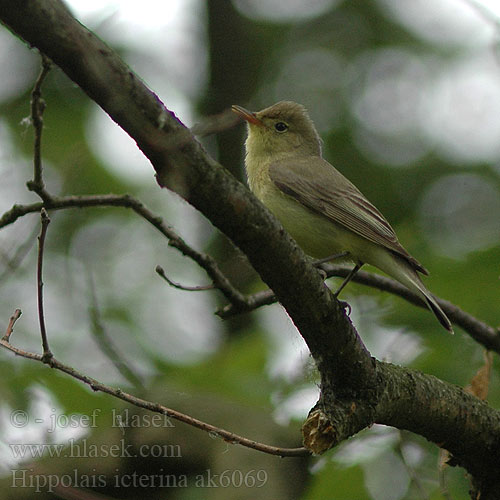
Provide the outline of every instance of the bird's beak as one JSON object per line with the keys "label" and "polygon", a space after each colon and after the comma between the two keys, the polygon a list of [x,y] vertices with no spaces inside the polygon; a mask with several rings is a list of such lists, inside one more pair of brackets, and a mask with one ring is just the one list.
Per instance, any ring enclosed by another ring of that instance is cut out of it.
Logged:
{"label": "bird's beak", "polygon": [[256,114],[240,106],[236,105],[232,105],[231,110],[249,123],[252,124],[262,126],[265,124],[258,118],[257,118]]}

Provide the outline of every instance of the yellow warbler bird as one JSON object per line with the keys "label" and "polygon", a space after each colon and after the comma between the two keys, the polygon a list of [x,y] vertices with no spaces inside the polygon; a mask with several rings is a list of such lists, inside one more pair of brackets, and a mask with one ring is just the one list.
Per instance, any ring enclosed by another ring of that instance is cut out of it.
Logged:
{"label": "yellow warbler bird", "polygon": [[403,248],[391,226],[382,215],[355,186],[322,157],[321,142],[315,127],[306,110],[302,105],[289,101],[282,101],[258,112],[251,112],[239,106],[233,105],[231,109],[248,123],[248,132],[245,163],[250,189],[274,214],[306,253],[320,260],[335,254],[343,254],[355,263],[355,267],[337,293],[364,263],[373,265],[418,294],[425,302],[444,328],[453,333],[450,321],[422,282],[418,273],[428,274],[427,270]]}

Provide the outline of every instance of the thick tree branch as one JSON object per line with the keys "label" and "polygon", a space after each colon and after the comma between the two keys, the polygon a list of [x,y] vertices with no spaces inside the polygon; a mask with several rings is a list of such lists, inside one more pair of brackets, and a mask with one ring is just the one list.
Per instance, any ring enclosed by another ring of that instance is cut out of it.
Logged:
{"label": "thick tree branch", "polygon": [[[381,396],[376,410],[378,423],[390,425],[415,432],[440,445],[444,449],[453,450],[449,464],[454,465],[458,464],[465,467],[480,485],[483,494],[480,498],[495,499],[500,491],[500,477],[498,473],[500,465],[500,435],[495,430],[499,420],[498,412],[476,397],[471,395],[458,386],[454,386],[432,376],[386,363],[378,362],[378,375],[383,379],[385,388]],[[420,414],[422,406],[426,408],[426,418],[422,419]],[[489,458],[484,460],[484,451]]]}
{"label": "thick tree branch", "polygon": [[322,378],[322,398],[318,408],[328,416],[334,444],[376,421],[417,432],[446,447],[454,455],[454,460],[473,474],[482,491],[482,500],[494,498],[499,486],[500,440],[500,414],[463,391],[433,377],[376,361],[370,356],[341,307],[324,285],[320,275],[272,216],[250,193],[207,154],[178,120],[117,56],[114,52],[73,18],[59,0],[0,0],[0,18],[14,31],[49,57],[120,125],[131,135],[155,167],[159,184],[176,192],[204,214],[242,249],[265,282],[272,288],[303,336],[316,362]]}

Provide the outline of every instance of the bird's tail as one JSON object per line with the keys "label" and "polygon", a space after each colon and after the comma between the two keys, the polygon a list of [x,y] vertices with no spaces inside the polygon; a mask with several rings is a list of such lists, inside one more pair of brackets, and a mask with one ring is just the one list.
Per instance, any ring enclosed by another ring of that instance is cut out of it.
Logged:
{"label": "bird's tail", "polygon": [[454,332],[450,321],[429,290],[424,285],[416,271],[407,260],[402,257],[396,255],[392,255],[393,263],[385,269],[380,266],[381,269],[411,290],[418,294],[424,301],[428,307],[434,314],[442,326],[451,333],[453,334]]}
{"label": "bird's tail", "polygon": [[435,299],[429,291],[424,287],[424,290],[418,290],[423,294],[425,302],[429,308],[434,314],[443,327],[447,330],[452,334],[454,334],[454,332],[450,321],[444,312],[438,304]]}

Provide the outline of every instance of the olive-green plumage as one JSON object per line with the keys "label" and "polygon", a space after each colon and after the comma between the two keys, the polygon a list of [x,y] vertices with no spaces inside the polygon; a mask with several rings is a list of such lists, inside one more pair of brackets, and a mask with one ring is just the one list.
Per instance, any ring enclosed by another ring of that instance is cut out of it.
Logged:
{"label": "olive-green plumage", "polygon": [[322,157],[320,138],[306,110],[302,105],[288,101],[282,101],[261,111],[253,113],[239,106],[233,106],[233,110],[248,122],[248,132],[245,163],[250,189],[276,216],[305,252],[315,258],[324,258],[337,253],[348,252],[350,260],[359,265],[367,263],[380,269],[422,297],[444,327],[452,333],[451,323],[432,295],[424,286],[418,273],[428,274],[425,268],[403,248],[391,226],[382,215],[363,195],[355,186]]}

